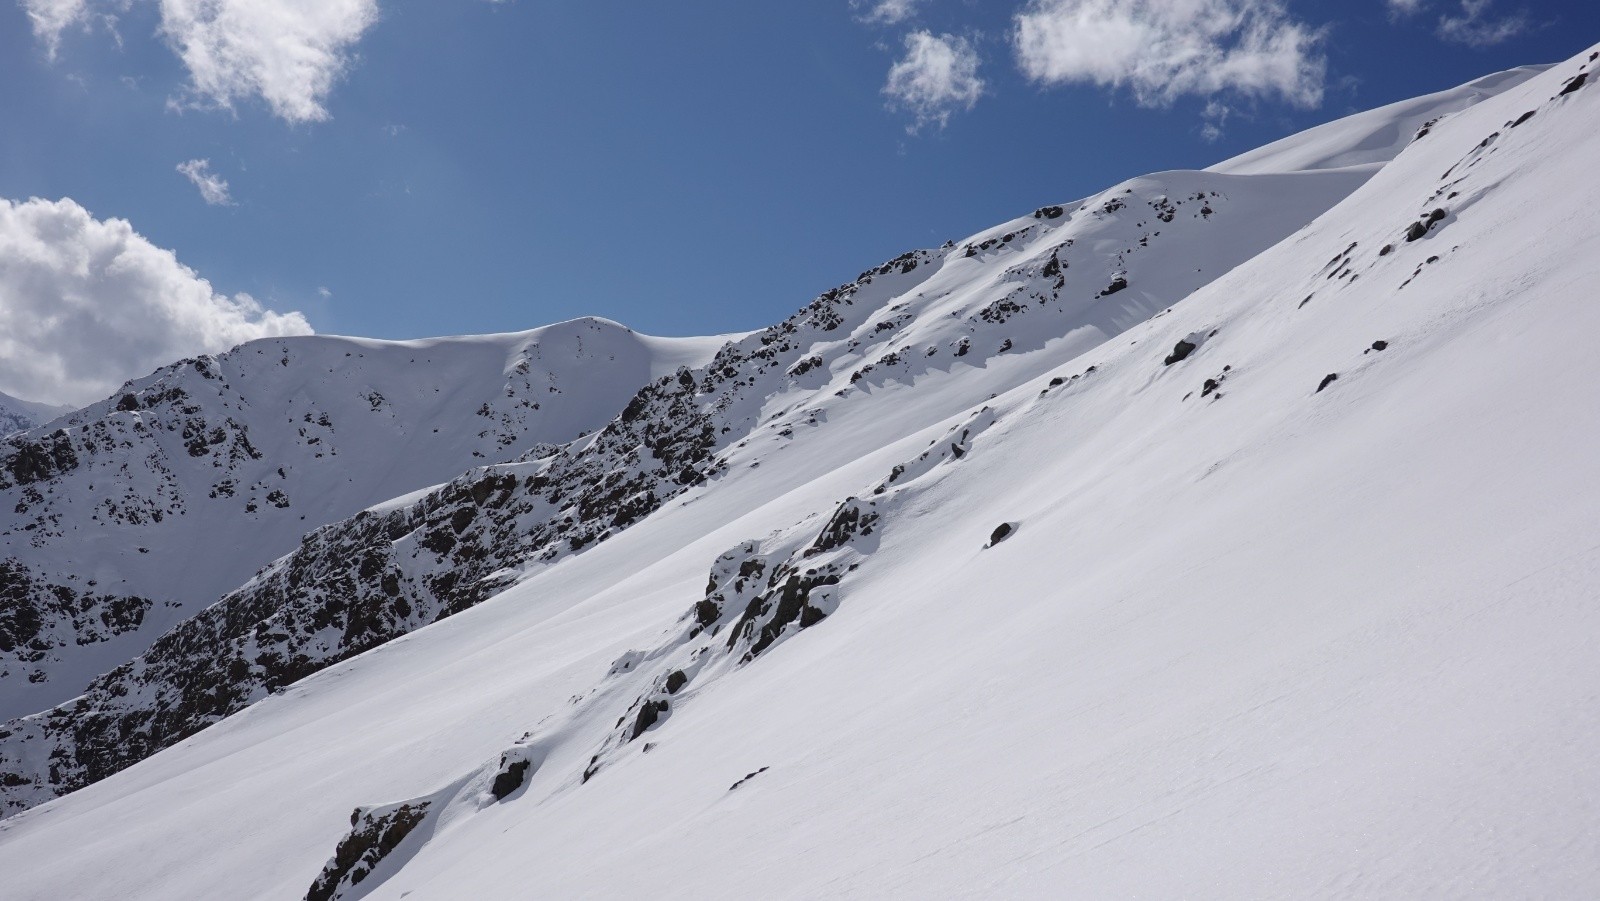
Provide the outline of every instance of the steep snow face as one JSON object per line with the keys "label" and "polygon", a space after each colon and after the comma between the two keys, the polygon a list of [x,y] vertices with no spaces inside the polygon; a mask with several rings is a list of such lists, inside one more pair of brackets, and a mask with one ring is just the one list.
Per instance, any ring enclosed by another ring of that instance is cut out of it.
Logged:
{"label": "steep snow face", "polygon": [[[1600,829],[1590,798],[1600,719],[1592,699],[1600,487],[1589,475],[1600,400],[1588,363],[1600,312],[1585,300],[1600,271],[1593,245],[1600,101],[1589,72],[1599,55],[1579,58],[1442,122],[1324,216],[1308,204],[1292,236],[1176,302],[1141,292],[1208,262],[1180,251],[1222,225],[1257,177],[1170,173],[884,265],[773,328],[725,346],[710,364],[651,382],[601,432],[528,462],[490,467],[311,535],[301,548],[71,705],[0,728],[0,784],[18,807],[120,765],[109,744],[181,744],[0,826],[0,862],[17,897],[501,898],[538,890],[556,896],[766,897],[1007,895],[1279,897],[1330,894],[1592,896],[1598,885],[1581,844]],[[1273,196],[1364,175],[1336,170],[1282,180]],[[369,635],[392,638],[463,599],[455,615],[351,658]],[[312,674],[287,687],[271,683],[279,659]]]}
{"label": "steep snow face", "polygon": [[1453,89],[1402,101],[1319,126],[1243,154],[1211,167],[1208,171],[1238,174],[1253,174],[1315,170],[1388,163],[1407,146],[1447,116],[1512,89],[1551,67],[1545,66],[1525,66],[1479,78]]}
{"label": "steep snow face", "polygon": [[73,408],[25,401],[0,392],[0,438],[40,426],[71,412]]}
{"label": "steep snow face", "polygon": [[447,485],[397,500],[306,536],[298,548],[213,607],[173,628],[139,658],[94,680],[83,696],[15,724],[0,741],[0,767],[12,776],[0,791],[6,810],[15,811],[102,778],[325,667],[474,606],[518,581],[626,530],[708,480],[737,503],[725,513],[733,517],[981,400],[1008,391],[1138,323],[1300,227],[1362,183],[1366,173],[1343,171],[1247,177],[1173,171],[1135,180],[1077,204],[1050,207],[939,250],[907,253],[826,294],[784,323],[727,344],[706,365],[660,378],[641,389],[611,424],[587,439],[522,455],[525,462],[472,471]]}
{"label": "steep snow face", "polygon": [[256,569],[293,548],[305,532],[394,496],[447,480],[471,465],[509,461],[600,427],[613,417],[642,381],[709,357],[724,339],[657,339],[604,320],[585,319],[518,334],[405,342],[323,337],[271,339],[169,366],[50,427],[11,437],[0,448],[0,595],[8,601],[0,620],[0,716],[10,717],[40,709],[80,692],[89,678],[139,652],[168,627],[247,579]]}

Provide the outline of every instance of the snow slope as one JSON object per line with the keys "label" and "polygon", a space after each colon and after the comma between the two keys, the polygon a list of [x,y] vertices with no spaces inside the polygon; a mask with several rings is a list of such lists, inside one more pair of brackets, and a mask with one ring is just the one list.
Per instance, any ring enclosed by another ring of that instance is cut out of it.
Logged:
{"label": "snow slope", "polygon": [[642,336],[607,320],[585,319],[515,334],[399,342],[317,336],[254,341],[221,355],[182,361],[132,383],[54,426],[11,437],[0,446],[0,594],[10,602],[0,618],[0,719],[33,712],[74,696],[94,676],[139,653],[160,633],[248,579],[256,569],[294,548],[305,532],[397,495],[446,481],[473,464],[506,461],[603,426],[641,383],[681,365],[701,363],[723,343],[723,338],[665,339]]}
{"label": "snow slope", "polygon": [[1388,163],[1424,131],[1446,117],[1513,88],[1551,68],[1547,66],[1526,66],[1485,76],[1458,87],[1391,104],[1318,126],[1269,144],[1210,167],[1209,171],[1237,174],[1252,174],[1327,169]]}
{"label": "snow slope", "polygon": [[[473,486],[496,480],[472,517],[513,521],[550,543],[513,548],[517,567],[489,599],[293,683],[124,771],[0,823],[0,865],[16,898],[403,897],[1014,897],[1587,896],[1595,893],[1596,628],[1600,489],[1591,460],[1600,404],[1590,369],[1600,136],[1600,91],[1586,78],[1600,52],[1567,62],[1443,120],[1363,184],[1373,166],[1281,176],[1166,173],[878,269],[777,327],[728,345],[708,366],[651,383],[599,434],[535,461],[490,468],[377,514],[426,535],[464,509]],[[330,525],[216,611],[280,598],[262,587],[350,551],[386,553],[379,570],[470,561],[387,550],[356,523]],[[0,729],[6,773],[37,752],[80,754],[37,718]],[[95,711],[136,709],[153,657],[100,684]],[[640,519],[612,527],[626,500],[591,493],[611,480],[655,499]],[[667,491],[681,449],[676,420],[710,437]]]}
{"label": "snow slope", "polygon": [[1254,177],[1174,171],[1134,180],[1071,207],[1048,207],[957,244],[903,255],[820,297],[788,321],[724,346],[707,365],[649,383],[596,435],[509,466],[471,471],[450,483],[307,535],[296,550],[216,605],[174,627],[140,657],[95,679],[81,696],[7,727],[0,741],[0,766],[12,776],[0,789],[0,809],[12,812],[98,780],[319,670],[479,603],[518,579],[617,535],[708,478],[727,485],[729,472],[767,465],[754,492],[717,493],[734,504],[720,515],[731,518],[988,397],[1026,382],[1142,320],[1295,230],[1357,187],[1370,173],[1341,171]]}
{"label": "snow slope", "polygon": [[70,407],[58,406],[22,400],[0,392],[0,438],[43,425],[72,411]]}

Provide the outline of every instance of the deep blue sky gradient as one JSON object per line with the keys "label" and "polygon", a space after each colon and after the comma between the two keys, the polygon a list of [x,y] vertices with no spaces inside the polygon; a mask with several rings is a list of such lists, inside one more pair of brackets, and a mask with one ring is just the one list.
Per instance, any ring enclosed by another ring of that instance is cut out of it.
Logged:
{"label": "deep blue sky gradient", "polygon": [[[989,94],[943,129],[907,134],[908,116],[887,109],[881,88],[907,27],[864,26],[844,0],[810,2],[559,0],[390,2],[327,103],[332,121],[291,127],[254,102],[230,112],[170,111],[186,73],[153,34],[154,11],[136,4],[123,19],[121,49],[107,33],[69,33],[53,63],[34,42],[21,9],[3,0],[0,15],[0,197],[72,197],[100,217],[122,217],[227,293],[246,291],[274,309],[302,309],[319,331],[395,338],[522,329],[583,314],[603,315],[655,334],[717,333],[758,327],[780,319],[821,291],[909,248],[939,245],[1043,205],[1075,199],[1147,171],[1204,166],[1307,126],[1523,63],[1559,61],[1600,40],[1600,3],[1525,3],[1540,27],[1495,47],[1475,49],[1440,42],[1427,17],[1393,24],[1380,0],[1290,4],[1298,18],[1327,26],[1328,86],[1324,106],[1309,112],[1266,103],[1228,121],[1224,138],[1209,144],[1201,136],[1201,98],[1184,99],[1169,109],[1142,109],[1128,95],[1087,86],[1039,90],[1016,73],[1006,37],[1015,2],[933,0],[915,26],[973,37],[982,51]],[[174,166],[203,157],[231,184],[237,206],[207,207]]]}

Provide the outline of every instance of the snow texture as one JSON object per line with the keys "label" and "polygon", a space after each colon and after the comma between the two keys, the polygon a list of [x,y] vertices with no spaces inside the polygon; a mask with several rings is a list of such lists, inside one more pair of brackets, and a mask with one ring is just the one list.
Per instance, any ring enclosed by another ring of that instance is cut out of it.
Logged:
{"label": "snow texture", "polygon": [[[635,379],[599,377],[587,357],[560,371],[604,396],[536,426],[512,377],[527,339],[456,339],[420,347],[326,339],[271,341],[164,370],[66,422],[11,439],[6,490],[26,505],[6,551],[34,578],[69,580],[92,511],[110,487],[124,516],[95,542],[149,541],[151,566],[103,575],[95,593],[188,601],[82,694],[0,728],[0,865],[9,898],[43,898],[884,897],[1583,897],[1595,895],[1597,681],[1600,386],[1592,377],[1600,109],[1590,53],[1352,118],[1204,172],[1162,172],[874,267],[769,330],[648,351],[619,326],[552,326],[635,348]],[[292,462],[318,517],[238,574],[216,540],[169,525],[192,520],[234,540],[301,509],[271,512],[278,461]],[[416,467],[389,446],[421,422],[450,430]],[[444,347],[498,359],[480,378],[442,365]],[[210,608],[197,579],[157,575],[202,546]],[[433,353],[426,379],[393,361]],[[236,494],[213,500],[201,489],[227,477]]]}

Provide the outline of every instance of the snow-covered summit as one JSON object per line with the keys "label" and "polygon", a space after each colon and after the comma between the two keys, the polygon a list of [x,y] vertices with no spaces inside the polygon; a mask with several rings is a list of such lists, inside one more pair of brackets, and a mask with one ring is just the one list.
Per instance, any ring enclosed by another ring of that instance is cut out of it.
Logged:
{"label": "snow-covered summit", "polygon": [[468,467],[516,459],[604,426],[644,381],[707,359],[726,338],[663,339],[645,336],[605,319],[586,318],[520,333],[396,342],[322,336],[262,339],[218,355],[180,361],[122,387],[110,397],[49,426],[10,437],[0,447],[0,562],[9,609],[0,619],[0,715],[15,716],[71,698],[94,675],[136,654],[157,635],[245,580],[259,567],[294,548],[304,533],[395,496],[447,481]]}

